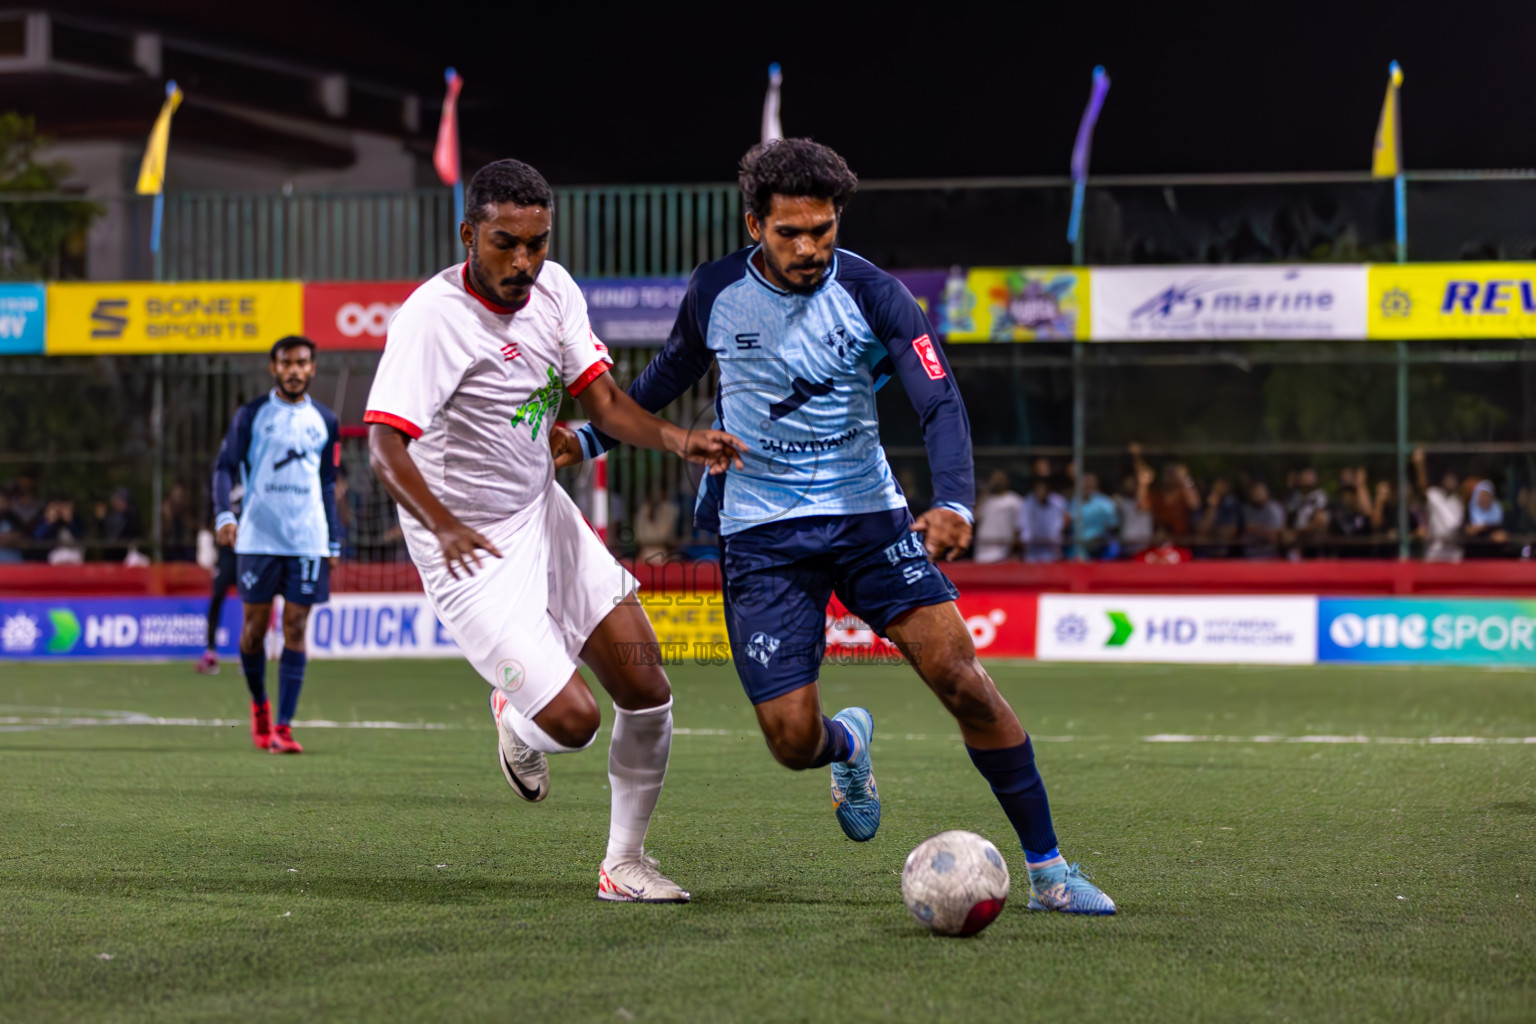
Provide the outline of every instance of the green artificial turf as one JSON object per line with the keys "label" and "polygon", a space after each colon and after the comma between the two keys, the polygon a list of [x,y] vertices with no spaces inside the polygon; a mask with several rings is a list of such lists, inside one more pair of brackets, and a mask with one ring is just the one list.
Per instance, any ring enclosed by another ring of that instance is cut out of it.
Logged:
{"label": "green artificial turf", "polygon": [[[1034,734],[1064,853],[1087,867],[1121,907],[1117,918],[1081,919],[1030,913],[1019,846],[939,706],[902,667],[829,667],[822,692],[829,709],[862,702],[876,712],[875,764],[885,811],[880,836],[861,846],[845,841],[832,819],[825,771],[791,774],[771,762],[730,668],[675,668],[677,737],[666,791],[647,845],[696,898],[690,906],[612,905],[593,900],[607,822],[605,735],[590,751],[553,760],[553,796],[536,807],[516,801],[497,771],[484,685],[460,662],[312,662],[300,718],[435,724],[441,729],[296,729],[307,753],[283,758],[253,751],[244,725],[48,725],[48,719],[112,720],[120,712],[187,719],[242,718],[247,708],[237,670],[206,680],[183,665],[0,666],[0,881],[0,1021],[112,1020],[781,1021],[1435,1021],[1536,1019],[1536,744],[1147,742],[1151,736],[1536,737],[1536,675],[1446,670],[1280,669],[992,665],[996,679]],[[904,855],[927,834],[962,827],[990,836],[1009,857],[1014,895],[1000,920],[974,940],[932,938],[906,914],[898,888]]]}

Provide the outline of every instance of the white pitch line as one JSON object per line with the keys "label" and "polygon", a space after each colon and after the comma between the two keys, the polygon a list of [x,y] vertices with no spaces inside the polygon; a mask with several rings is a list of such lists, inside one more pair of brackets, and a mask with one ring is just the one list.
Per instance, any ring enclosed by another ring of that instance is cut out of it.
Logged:
{"label": "white pitch line", "polygon": [[1502,744],[1515,745],[1536,744],[1536,736],[1518,737],[1443,736],[1423,737],[1388,737],[1357,735],[1313,735],[1291,736],[1269,735],[1243,736],[1175,734],[1155,734],[1141,738],[1143,742],[1188,744],[1195,743],[1308,744],[1463,745],[1487,745]]}
{"label": "white pitch line", "polygon": [[[27,718],[16,716],[0,717],[0,725],[31,726],[35,727],[134,726],[230,727],[249,725],[248,719],[227,719],[169,718],[130,713],[109,717],[45,717]],[[292,724],[295,728],[333,729],[428,730],[445,730],[459,727],[444,724],[423,722],[411,723],[388,721],[295,720]]]}
{"label": "white pitch line", "polygon": [[[1536,745],[1536,736],[1516,737],[1450,736],[1411,737],[1317,734],[1291,736],[1268,734],[1246,736],[1163,733],[1139,737],[1139,742],[1166,744],[1302,744],[1325,745],[1452,745],[1464,746],[1501,745]],[[218,728],[247,726],[248,719],[160,717],[129,711],[102,711],[42,716],[0,716],[0,732],[23,729],[107,726],[162,726]],[[466,726],[429,722],[319,720],[297,720],[292,725],[299,729],[343,729],[433,731],[456,730]],[[675,727],[674,736],[756,738],[751,730]],[[961,742],[957,734],[877,733],[874,738],[882,742],[895,740]],[[1122,736],[1032,735],[1035,741],[1050,743],[1093,742],[1117,742]]]}

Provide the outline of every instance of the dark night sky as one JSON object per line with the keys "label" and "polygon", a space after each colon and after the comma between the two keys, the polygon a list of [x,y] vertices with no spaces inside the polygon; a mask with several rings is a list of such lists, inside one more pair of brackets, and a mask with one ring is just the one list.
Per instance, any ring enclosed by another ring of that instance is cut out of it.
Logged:
{"label": "dark night sky", "polygon": [[[767,64],[776,59],[785,66],[784,127],[836,146],[864,178],[1064,174],[1093,64],[1105,63],[1114,81],[1095,141],[1094,169],[1099,173],[1366,170],[1390,59],[1402,61],[1406,163],[1415,168],[1536,167],[1532,44],[1536,37],[1536,4],[1525,0],[1400,3],[1151,2],[1125,9],[1088,3],[932,4],[622,4],[622,13],[580,2],[418,4],[272,0],[214,10],[207,0],[156,0],[135,7],[134,21],[152,18],[204,38],[347,69],[439,94],[443,66],[454,63],[466,77],[463,122],[466,144],[487,155],[527,158],[558,183],[729,180],[739,153],[756,140]],[[123,4],[62,0],[57,9],[122,16]]]}

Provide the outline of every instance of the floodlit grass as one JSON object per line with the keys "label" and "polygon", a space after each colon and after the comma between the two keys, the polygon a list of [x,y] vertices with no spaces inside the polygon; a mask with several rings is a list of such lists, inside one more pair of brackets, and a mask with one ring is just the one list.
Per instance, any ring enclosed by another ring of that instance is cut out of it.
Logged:
{"label": "floodlit grass", "polygon": [[[861,846],[845,841],[832,819],[825,771],[792,775],[771,762],[730,668],[676,668],[678,738],[650,848],[696,898],[691,906],[610,905],[593,900],[607,826],[606,745],[553,761],[553,796],[538,807],[516,801],[498,773],[484,684],[459,662],[312,663],[300,719],[434,723],[446,729],[297,729],[307,753],[283,759],[252,750],[244,726],[46,725],[48,718],[110,719],[115,711],[188,719],[244,718],[237,665],[211,681],[182,666],[1,666],[0,805],[0,1018],[7,1021],[202,1020],[703,1021],[1282,1020],[1305,1021],[1532,1020],[1536,1004],[1536,744],[1146,742],[1150,736],[1536,737],[1536,675],[1436,670],[992,666],[1037,743],[1063,846],[1120,904],[1119,917],[1081,920],[1029,913],[1019,845],[935,700],[901,667],[828,668],[823,694],[829,709],[862,702],[877,714],[875,762],[886,814],[880,836]],[[1008,854],[1015,884],[1009,910],[978,939],[930,938],[901,906],[898,872],[909,849],[928,834],[956,826],[987,834]]]}

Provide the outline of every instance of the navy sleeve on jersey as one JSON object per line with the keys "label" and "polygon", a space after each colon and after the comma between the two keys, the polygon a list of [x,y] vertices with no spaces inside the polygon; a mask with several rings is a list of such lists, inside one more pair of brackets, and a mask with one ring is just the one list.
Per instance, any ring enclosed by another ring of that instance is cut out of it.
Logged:
{"label": "navy sleeve on jersey", "polygon": [[[691,279],[669,337],[663,348],[628,389],[629,396],[646,411],[656,413],[667,407],[706,374],[715,355],[707,347],[700,311],[704,305],[699,296],[701,271],[696,271]],[[584,459],[594,458],[610,450],[618,444],[617,440],[589,424],[578,431]],[[707,317],[707,306],[702,310]]]}
{"label": "navy sleeve on jersey", "polygon": [[237,410],[222,444],[216,461],[213,477],[213,503],[216,527],[236,523],[238,518],[232,510],[231,491],[236,480],[240,479],[241,465],[245,462],[251,439],[251,428],[252,416],[249,406],[242,406]]}
{"label": "navy sleeve on jersey", "polygon": [[872,331],[885,345],[890,357],[890,369],[883,362],[874,369],[877,378],[883,373],[893,373],[901,382],[919,418],[930,467],[935,507],[946,507],[972,521],[975,496],[973,459],[968,418],[959,390],[927,316],[902,283],[884,273],[875,278],[845,283],[857,301]]}
{"label": "navy sleeve on jersey", "polygon": [[322,406],[320,410],[327,427],[327,441],[320,459],[319,475],[323,505],[326,516],[331,557],[339,557],[341,550],[341,531],[335,496],[337,473],[340,457],[339,423],[335,414]]}

